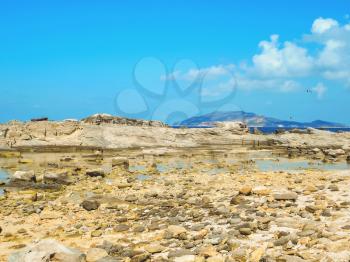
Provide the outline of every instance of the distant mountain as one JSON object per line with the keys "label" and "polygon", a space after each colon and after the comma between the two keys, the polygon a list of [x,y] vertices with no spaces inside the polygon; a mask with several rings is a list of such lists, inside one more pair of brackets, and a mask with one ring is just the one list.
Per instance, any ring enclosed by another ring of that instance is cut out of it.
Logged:
{"label": "distant mountain", "polygon": [[302,122],[282,120],[275,118],[259,115],[242,111],[231,111],[227,112],[215,112],[200,116],[192,117],[181,122],[177,125],[184,126],[212,126],[215,122],[232,121],[241,121],[247,123],[248,126],[253,127],[273,127],[300,128],[311,127],[315,128],[338,127],[347,127],[346,125],[337,123],[329,122],[318,120],[311,122]]}

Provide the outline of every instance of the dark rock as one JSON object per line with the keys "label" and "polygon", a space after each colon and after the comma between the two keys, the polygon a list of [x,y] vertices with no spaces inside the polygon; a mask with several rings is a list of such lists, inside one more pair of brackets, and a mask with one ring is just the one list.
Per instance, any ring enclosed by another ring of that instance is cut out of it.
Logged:
{"label": "dark rock", "polygon": [[281,246],[287,244],[289,242],[290,238],[289,236],[284,236],[278,239],[279,240],[274,241],[274,246]]}
{"label": "dark rock", "polygon": [[104,171],[100,169],[95,169],[97,170],[88,170],[86,171],[86,175],[92,177],[103,177],[105,176],[105,172]]}
{"label": "dark rock", "polygon": [[130,227],[131,226],[129,226],[125,224],[120,224],[116,226],[114,227],[116,228],[114,228],[116,232],[121,232],[128,231]]}
{"label": "dark rock", "polygon": [[69,180],[68,176],[68,172],[66,171],[60,171],[58,172],[49,172],[45,174],[44,174],[43,178],[43,182],[46,183],[53,183],[64,184],[68,184],[72,183]]}
{"label": "dark rock", "polygon": [[331,191],[339,191],[339,189],[337,185],[331,184],[333,185],[331,185],[327,188]]}
{"label": "dark rock", "polygon": [[252,232],[250,228],[239,228],[239,231],[241,235],[248,235],[252,234]]}
{"label": "dark rock", "polygon": [[98,209],[100,205],[100,203],[95,200],[84,200],[81,204],[81,205],[85,210],[90,211]]}

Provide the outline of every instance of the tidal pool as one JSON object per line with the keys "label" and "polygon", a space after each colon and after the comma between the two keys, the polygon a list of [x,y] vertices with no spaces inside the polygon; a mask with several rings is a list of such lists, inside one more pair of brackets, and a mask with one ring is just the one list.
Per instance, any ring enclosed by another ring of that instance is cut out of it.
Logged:
{"label": "tidal pool", "polygon": [[[7,181],[7,180],[9,176],[9,174],[4,170],[0,169],[0,184]],[[0,185],[0,195],[3,195],[4,193],[4,191],[1,187]]]}
{"label": "tidal pool", "polygon": [[268,171],[297,171],[310,169],[323,170],[350,170],[350,165],[344,162],[334,163],[324,163],[320,161],[295,160],[286,159],[282,158],[279,158],[275,160],[267,159],[263,159],[255,160],[256,165],[258,169],[265,172]]}
{"label": "tidal pool", "polygon": [[142,181],[144,181],[150,179],[150,176],[142,174],[141,174],[137,176],[137,180]]}

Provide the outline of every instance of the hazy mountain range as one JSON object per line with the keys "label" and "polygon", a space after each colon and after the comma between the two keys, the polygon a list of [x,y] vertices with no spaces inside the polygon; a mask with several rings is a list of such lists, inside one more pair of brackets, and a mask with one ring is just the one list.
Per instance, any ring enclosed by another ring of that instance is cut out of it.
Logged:
{"label": "hazy mountain range", "polygon": [[276,118],[268,117],[262,115],[258,115],[254,113],[250,113],[242,111],[232,111],[228,112],[215,112],[199,116],[189,118],[176,124],[182,126],[212,126],[215,122],[230,121],[241,121],[247,123],[251,127],[286,127],[290,128],[293,127],[297,128],[310,127],[316,128],[337,127],[347,127],[346,125],[338,123],[329,122],[321,120],[317,120],[310,122],[299,122],[291,120],[281,120]]}

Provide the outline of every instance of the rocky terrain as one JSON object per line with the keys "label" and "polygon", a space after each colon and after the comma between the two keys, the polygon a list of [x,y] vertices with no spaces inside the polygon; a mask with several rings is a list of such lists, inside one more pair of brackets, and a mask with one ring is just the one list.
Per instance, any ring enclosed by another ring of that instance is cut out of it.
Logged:
{"label": "rocky terrain", "polygon": [[[136,125],[102,121],[99,116],[93,120],[54,122],[45,121],[24,123],[14,122],[0,126],[0,168],[9,174],[9,179],[0,183],[4,191],[0,198],[0,261],[174,261],[179,262],[222,261],[350,261],[350,172],[345,163],[350,160],[349,153],[350,137],[349,133],[333,133],[311,129],[306,132],[296,131],[273,135],[249,134],[244,126],[227,124],[209,129],[175,129],[164,126]],[[301,161],[317,163],[316,168],[305,167],[294,170],[262,171],[259,162],[268,159],[277,165],[282,156],[293,164]],[[333,163],[346,168],[325,169],[322,163]]]}

